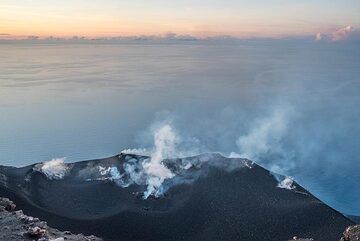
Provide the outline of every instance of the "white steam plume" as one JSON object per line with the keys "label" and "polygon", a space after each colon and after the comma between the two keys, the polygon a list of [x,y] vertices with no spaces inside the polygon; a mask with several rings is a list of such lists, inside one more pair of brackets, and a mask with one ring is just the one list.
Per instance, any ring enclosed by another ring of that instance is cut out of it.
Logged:
{"label": "white steam plume", "polygon": [[63,178],[65,176],[69,169],[69,167],[64,163],[65,159],[66,158],[56,158],[45,162],[36,166],[35,165],[35,170],[37,170],[43,173],[47,176],[48,179],[53,180],[59,180]]}
{"label": "white steam plume", "polygon": [[147,190],[144,194],[144,199],[148,198],[152,194],[158,196],[161,192],[160,188],[165,179],[169,179],[174,177],[174,175],[162,162],[164,159],[173,157],[176,153],[176,144],[180,141],[178,137],[174,132],[172,128],[169,124],[167,124],[157,130],[154,135],[154,142],[155,146],[150,158],[146,160],[142,163],[144,171],[147,175],[147,179],[146,182],[147,186]]}
{"label": "white steam plume", "polygon": [[150,153],[147,149],[143,148],[138,148],[140,149],[125,149],[121,151],[121,153],[126,154],[131,154],[143,156],[149,156],[150,154]]}
{"label": "white steam plume", "polygon": [[295,186],[293,185],[294,181],[292,177],[288,176],[287,176],[281,181],[280,181],[277,187],[290,190],[295,189]]}

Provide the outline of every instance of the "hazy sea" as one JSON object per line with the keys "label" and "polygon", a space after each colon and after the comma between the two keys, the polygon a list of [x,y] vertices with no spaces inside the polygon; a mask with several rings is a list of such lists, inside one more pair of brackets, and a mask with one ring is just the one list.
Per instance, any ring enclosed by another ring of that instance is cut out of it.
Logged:
{"label": "hazy sea", "polygon": [[214,151],[228,155],[233,152],[250,156],[262,165],[293,177],[301,184],[334,208],[346,213],[360,215],[360,47],[356,44],[313,43],[298,41],[250,41],[244,42],[199,41],[152,43],[141,41],[127,44],[13,43],[0,43],[0,164],[22,166],[58,157],[65,157],[68,162],[104,157],[116,154],[127,148],[152,148],[151,127],[166,122],[171,124],[180,138],[178,152],[191,151],[191,153]]}

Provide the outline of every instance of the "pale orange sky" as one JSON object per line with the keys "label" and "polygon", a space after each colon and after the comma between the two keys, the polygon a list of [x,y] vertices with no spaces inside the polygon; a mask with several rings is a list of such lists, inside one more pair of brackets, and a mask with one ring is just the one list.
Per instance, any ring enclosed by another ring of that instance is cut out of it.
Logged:
{"label": "pale orange sky", "polygon": [[228,35],[240,37],[268,37],[299,36],[313,34],[317,32],[330,31],[339,27],[348,25],[355,26],[360,26],[360,1],[356,0],[331,1],[321,0],[306,1],[276,0],[261,1],[257,0],[250,1],[240,0],[171,0],[124,0],[120,1],[112,0],[95,0],[91,1],[79,0],[0,0],[0,34],[8,34],[12,36],[26,36],[30,35],[67,37],[75,35],[91,37],[150,34],[162,34],[168,32],[175,32],[179,34],[189,34],[197,36]]}

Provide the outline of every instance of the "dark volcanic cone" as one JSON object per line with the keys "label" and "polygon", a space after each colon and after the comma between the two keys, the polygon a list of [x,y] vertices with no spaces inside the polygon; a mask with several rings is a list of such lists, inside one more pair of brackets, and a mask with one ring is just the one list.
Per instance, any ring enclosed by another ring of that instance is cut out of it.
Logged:
{"label": "dark volcanic cone", "polygon": [[[277,241],[288,240],[293,236],[313,238],[318,241],[339,240],[344,229],[353,223],[341,214],[323,203],[294,182],[292,190],[277,187],[278,182],[269,171],[244,159],[229,159],[216,154],[208,154],[184,159],[164,160],[165,164],[176,176],[163,182],[164,195],[159,197],[150,197],[144,201],[143,194],[147,186],[140,184],[141,178],[131,184],[131,177],[124,175],[125,164],[129,162],[142,162],[146,157],[122,154],[114,157],[71,164],[66,164],[66,175],[62,178],[51,178],[43,173],[39,164],[20,168],[0,167],[0,196],[10,197],[24,213],[46,220],[48,224],[58,229],[98,236],[108,240],[152,240],[156,241],[169,240],[220,240]],[[123,176],[117,179],[110,175],[110,169],[116,167]]]}

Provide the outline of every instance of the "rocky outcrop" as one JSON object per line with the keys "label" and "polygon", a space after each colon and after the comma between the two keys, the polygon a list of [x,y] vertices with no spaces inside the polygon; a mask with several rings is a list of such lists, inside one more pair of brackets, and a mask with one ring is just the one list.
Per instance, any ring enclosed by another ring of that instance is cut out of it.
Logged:
{"label": "rocky outcrop", "polygon": [[0,198],[0,211],[7,210],[5,211],[10,211],[10,212],[15,210],[16,206],[12,201],[7,198]]}
{"label": "rocky outcrop", "polygon": [[346,229],[343,234],[343,237],[339,240],[342,241],[360,241],[360,225],[355,225],[357,226],[351,226]]}
{"label": "rocky outcrop", "polygon": [[26,215],[20,210],[15,211],[16,205],[9,199],[0,197],[0,240],[25,241],[31,240],[46,241],[65,241],[63,240],[72,241],[99,241],[103,240],[94,236],[85,236],[81,234],[77,235],[73,234],[68,231],[62,232],[56,229],[47,226],[47,223],[36,218]]}
{"label": "rocky outcrop", "polygon": [[[360,225],[355,225],[357,226],[350,226],[343,232],[343,236],[341,237],[340,241],[360,241]],[[300,238],[296,236],[295,236],[291,239],[287,241],[315,241],[314,239],[310,238],[308,239],[307,237],[306,239]]]}

